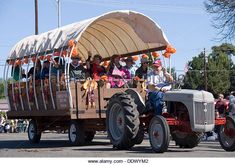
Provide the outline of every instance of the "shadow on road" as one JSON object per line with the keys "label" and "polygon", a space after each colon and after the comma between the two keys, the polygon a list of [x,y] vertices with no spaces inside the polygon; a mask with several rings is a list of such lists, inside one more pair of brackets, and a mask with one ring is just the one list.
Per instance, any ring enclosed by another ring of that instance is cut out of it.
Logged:
{"label": "shadow on road", "polygon": [[110,143],[108,142],[100,142],[96,141],[89,143],[87,143],[81,146],[72,146],[69,142],[68,140],[41,140],[40,143],[36,144],[31,144],[29,141],[25,140],[16,140],[2,141],[1,139],[0,144],[0,149],[26,149],[39,148],[37,149],[44,148],[50,148],[73,147],[81,147],[88,146],[105,145],[110,145]]}

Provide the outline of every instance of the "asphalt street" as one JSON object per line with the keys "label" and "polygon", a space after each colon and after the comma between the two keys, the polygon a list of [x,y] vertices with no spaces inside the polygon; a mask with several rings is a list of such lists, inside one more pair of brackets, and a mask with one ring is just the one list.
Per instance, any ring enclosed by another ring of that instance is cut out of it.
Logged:
{"label": "asphalt street", "polygon": [[141,145],[135,145],[135,146],[129,150],[114,150],[109,140],[105,134],[100,133],[96,135],[92,143],[88,144],[84,146],[71,146],[69,143],[67,134],[47,133],[43,133],[41,140],[39,144],[29,144],[26,133],[10,133],[6,134],[2,133],[0,135],[0,157],[74,157],[78,158],[91,157],[139,157],[143,158],[147,157],[151,158],[162,157],[191,157],[230,157],[235,158],[235,152],[227,152],[222,149],[218,141],[203,141],[196,147],[192,149],[188,149],[180,148],[172,141],[167,152],[160,154],[154,153],[151,149],[147,136]]}

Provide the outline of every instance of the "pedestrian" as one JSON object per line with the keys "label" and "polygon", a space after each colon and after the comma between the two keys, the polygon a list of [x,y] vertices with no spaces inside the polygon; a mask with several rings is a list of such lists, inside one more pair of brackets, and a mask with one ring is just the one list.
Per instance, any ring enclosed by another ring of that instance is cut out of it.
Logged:
{"label": "pedestrian", "polygon": [[235,115],[235,91],[233,91],[230,93],[229,100],[229,110],[232,115]]}
{"label": "pedestrian", "polygon": [[219,94],[218,97],[218,98],[215,105],[215,110],[218,111],[219,115],[222,116],[225,114],[226,109],[227,105],[224,99],[224,95],[223,94]]}

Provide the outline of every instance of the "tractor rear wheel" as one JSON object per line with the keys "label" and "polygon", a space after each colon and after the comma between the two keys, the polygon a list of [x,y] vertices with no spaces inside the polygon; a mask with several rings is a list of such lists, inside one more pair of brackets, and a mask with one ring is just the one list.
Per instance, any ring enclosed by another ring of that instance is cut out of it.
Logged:
{"label": "tractor rear wheel", "polygon": [[218,139],[223,149],[227,151],[235,151],[235,123],[234,119],[230,117],[226,117],[226,124],[221,126],[219,131],[218,134]]}
{"label": "tractor rear wheel", "polygon": [[166,120],[163,116],[154,116],[151,120],[149,126],[149,138],[151,146],[153,150],[154,151],[158,153],[162,153],[166,151],[167,151],[169,145],[170,139],[170,131],[169,126]]}
{"label": "tractor rear wheel", "polygon": [[111,97],[108,105],[107,114],[106,120],[107,124],[108,137],[109,137],[112,144],[113,144],[114,148],[121,149],[128,149],[135,145],[133,139],[137,134],[139,130],[140,121],[139,118],[139,113],[133,99],[131,96],[125,93],[118,93]]}
{"label": "tractor rear wheel", "polygon": [[137,134],[134,138],[133,141],[135,144],[141,144],[142,143],[144,139],[144,135],[145,131],[144,130],[144,126],[141,124],[140,124],[138,133]]}

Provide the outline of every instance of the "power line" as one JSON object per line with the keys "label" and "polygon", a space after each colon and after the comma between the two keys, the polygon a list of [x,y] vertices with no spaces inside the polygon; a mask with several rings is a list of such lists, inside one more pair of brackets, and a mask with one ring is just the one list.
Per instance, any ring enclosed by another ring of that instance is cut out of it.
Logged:
{"label": "power line", "polygon": [[118,7],[127,7],[129,8],[130,6],[139,8],[139,6],[141,10],[155,11],[168,12],[172,13],[172,12],[176,13],[180,13],[197,14],[204,14],[199,7],[185,6],[166,5],[151,3],[139,3],[135,1],[136,2],[128,2],[112,1],[108,1],[86,0],[63,0],[75,3],[81,3],[86,4],[99,6]]}

